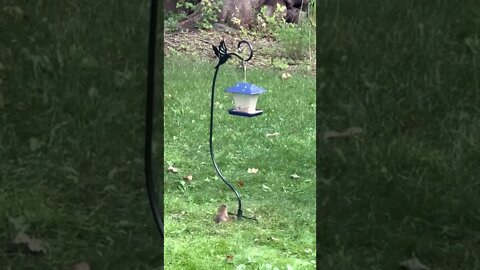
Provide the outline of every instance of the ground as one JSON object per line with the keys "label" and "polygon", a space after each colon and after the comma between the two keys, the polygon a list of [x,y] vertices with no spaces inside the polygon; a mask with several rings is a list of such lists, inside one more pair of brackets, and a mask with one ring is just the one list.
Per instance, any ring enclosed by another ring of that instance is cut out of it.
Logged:
{"label": "ground", "polygon": [[[272,60],[277,58],[282,57],[282,47],[279,41],[270,35],[263,35],[256,36],[250,35],[244,36],[237,30],[229,28],[225,30],[226,25],[220,24],[216,24],[212,30],[207,30],[164,32],[164,54],[167,56],[173,53],[179,53],[196,57],[201,57],[205,59],[216,59],[210,44],[218,45],[221,40],[225,39],[227,47],[230,51],[235,50],[238,42],[244,39],[250,42],[254,49],[254,58],[247,64],[251,67],[272,68]],[[298,60],[287,59],[288,66],[287,70],[296,70],[302,65],[308,65],[312,69],[307,72],[315,76],[316,70],[315,60],[316,58],[316,52],[315,47],[312,47],[311,54],[306,58]]]}

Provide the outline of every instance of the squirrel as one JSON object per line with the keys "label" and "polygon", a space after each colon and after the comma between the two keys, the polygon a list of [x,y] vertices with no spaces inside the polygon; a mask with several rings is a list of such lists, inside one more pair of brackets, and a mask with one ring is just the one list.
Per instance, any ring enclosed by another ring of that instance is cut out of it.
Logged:
{"label": "squirrel", "polygon": [[214,219],[214,220],[217,224],[219,223],[226,222],[230,221],[230,217],[228,216],[227,207],[225,204],[221,204],[219,208],[217,214]]}

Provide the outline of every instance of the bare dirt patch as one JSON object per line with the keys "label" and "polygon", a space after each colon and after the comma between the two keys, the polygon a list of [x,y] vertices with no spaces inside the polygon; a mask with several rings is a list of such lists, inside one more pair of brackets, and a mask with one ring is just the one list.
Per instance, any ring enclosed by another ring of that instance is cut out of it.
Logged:
{"label": "bare dirt patch", "polygon": [[[228,50],[232,52],[236,50],[238,41],[247,40],[252,46],[254,50],[254,57],[248,63],[249,67],[266,68],[274,68],[272,64],[274,59],[284,58],[288,66],[287,70],[296,70],[300,69],[315,75],[315,48],[311,48],[311,57],[310,55],[304,59],[298,60],[287,59],[283,54],[283,47],[279,42],[272,37],[267,36],[257,37],[242,37],[238,31],[229,31],[217,26],[213,30],[205,31],[181,31],[164,33],[164,55],[167,56],[171,54],[179,53],[201,58],[215,60],[216,58],[212,48],[211,44],[218,45],[222,39],[224,39]],[[310,66],[309,70],[306,68]]]}

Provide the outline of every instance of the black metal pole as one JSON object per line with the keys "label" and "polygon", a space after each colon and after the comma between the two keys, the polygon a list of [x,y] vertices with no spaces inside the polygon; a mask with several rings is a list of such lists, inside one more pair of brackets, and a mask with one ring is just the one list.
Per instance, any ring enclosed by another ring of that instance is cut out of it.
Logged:
{"label": "black metal pole", "polygon": [[220,65],[215,66],[215,71],[213,79],[211,95],[210,121],[210,130],[209,143],[211,159],[213,163],[215,169],[218,175],[225,184],[235,193],[238,203],[238,205],[237,218],[241,219],[242,215],[243,216],[241,200],[240,196],[238,192],[233,186],[232,184],[227,181],[221,172],[215,160],[214,152],[213,147],[213,123],[214,103],[214,99],[215,85],[217,76],[220,66]]}
{"label": "black metal pole", "polygon": [[154,179],[153,166],[152,142],[153,132],[154,101],[155,97],[154,93],[155,89],[155,58],[156,36],[157,24],[158,2],[157,0],[151,0],[150,13],[150,24],[148,46],[147,86],[145,124],[145,147],[144,152],[146,185],[146,189],[149,201],[149,203],[157,229],[161,236],[162,242],[164,239],[164,230],[162,213],[163,211],[163,197],[160,201],[161,204],[159,208],[159,203],[157,197]]}
{"label": "black metal pole", "polygon": [[215,160],[214,152],[213,147],[213,125],[214,103],[215,84],[220,66],[226,62],[231,56],[235,56],[244,62],[251,60],[253,56],[253,48],[248,42],[243,40],[238,43],[237,49],[239,49],[242,44],[247,44],[250,50],[250,54],[248,58],[244,59],[239,55],[235,53],[228,53],[227,49],[223,40],[218,47],[212,46],[215,53],[219,60],[218,64],[216,65],[213,79],[211,95],[210,120],[210,131],[209,142],[211,159],[215,169],[217,173],[220,178],[235,194],[238,202],[237,219],[245,218],[254,220],[258,222],[255,218],[252,218],[243,216],[242,205],[240,195],[239,193],[230,182],[227,181],[221,172]]}

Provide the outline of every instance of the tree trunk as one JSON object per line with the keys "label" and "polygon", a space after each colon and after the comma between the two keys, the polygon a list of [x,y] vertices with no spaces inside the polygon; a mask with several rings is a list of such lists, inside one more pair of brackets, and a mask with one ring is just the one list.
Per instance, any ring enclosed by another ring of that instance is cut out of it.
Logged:
{"label": "tree trunk", "polygon": [[164,12],[178,12],[176,5],[178,1],[179,0],[165,0],[164,3]]}
{"label": "tree trunk", "polygon": [[219,17],[220,21],[228,24],[232,24],[232,26],[242,26],[246,27],[250,26],[254,23],[255,15],[255,8],[261,6],[266,1],[262,0],[224,0],[220,16]]}
{"label": "tree trunk", "polygon": [[[284,17],[287,22],[298,23],[302,12],[308,10],[309,0],[223,0],[223,4],[218,18],[219,22],[225,23],[234,27],[242,26],[247,28],[251,26],[255,23],[256,15],[264,5],[267,7],[267,15],[270,16],[274,13],[278,4],[286,7],[286,11],[284,13]],[[187,17],[185,21],[180,22],[181,27],[191,26],[198,23],[202,18],[201,7],[203,1],[201,0],[196,7],[195,11]],[[166,0],[166,2],[176,2],[179,0]]]}

